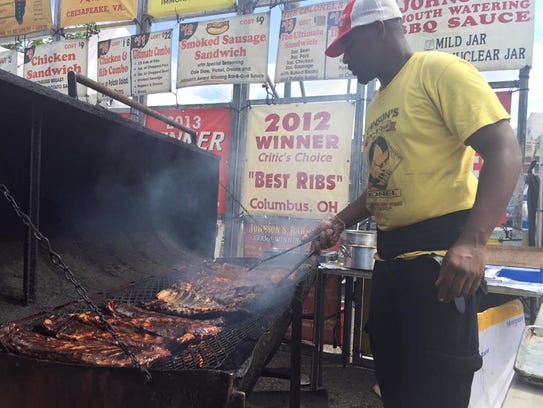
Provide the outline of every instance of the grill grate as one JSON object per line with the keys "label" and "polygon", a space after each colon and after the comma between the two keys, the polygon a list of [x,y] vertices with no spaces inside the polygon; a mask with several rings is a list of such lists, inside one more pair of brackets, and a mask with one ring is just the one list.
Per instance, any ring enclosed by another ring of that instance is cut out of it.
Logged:
{"label": "grill grate", "polygon": [[[291,291],[281,291],[281,296],[274,297],[273,304],[267,303],[247,314],[233,314],[231,318],[226,317],[224,329],[216,335],[203,340],[196,344],[189,345],[183,350],[178,352],[171,358],[157,362],[151,368],[158,370],[207,369],[216,369],[223,368],[228,359],[240,362],[233,367],[237,370],[245,360],[243,356],[243,343],[250,344],[246,349],[246,359],[250,356],[253,346],[262,335],[273,328],[274,321],[288,308],[294,287]],[[108,299],[136,306],[155,299],[158,292],[172,285],[181,276],[153,276],[141,281],[135,282],[124,288],[112,291],[107,291],[92,299],[102,309]],[[90,310],[84,302],[80,302],[58,309],[56,313],[66,314],[86,312]],[[29,326],[33,325],[44,317],[25,322]]]}

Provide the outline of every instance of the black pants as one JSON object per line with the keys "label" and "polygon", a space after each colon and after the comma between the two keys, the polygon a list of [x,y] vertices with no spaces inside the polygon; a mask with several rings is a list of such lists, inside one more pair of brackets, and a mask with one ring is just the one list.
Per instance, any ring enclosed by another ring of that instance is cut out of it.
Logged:
{"label": "black pants", "polygon": [[385,408],[461,408],[468,407],[474,372],[482,366],[482,360],[478,348],[477,310],[474,296],[465,296],[466,310],[461,314],[456,308],[454,302],[442,303],[437,300],[438,289],[435,284],[441,266],[430,256],[423,256],[410,261],[400,260],[377,261],[373,275],[368,328],[377,377],[381,391]]}

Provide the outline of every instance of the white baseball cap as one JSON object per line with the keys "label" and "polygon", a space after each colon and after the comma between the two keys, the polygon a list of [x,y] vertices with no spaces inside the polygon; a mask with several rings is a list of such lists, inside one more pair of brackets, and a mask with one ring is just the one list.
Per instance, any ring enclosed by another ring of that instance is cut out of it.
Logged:
{"label": "white baseball cap", "polygon": [[330,57],[337,57],[343,54],[345,50],[341,40],[343,37],[356,27],[370,24],[376,21],[384,21],[402,17],[401,12],[395,0],[351,0],[343,11],[339,21],[338,34],[337,38],[332,42],[326,50],[325,54]]}

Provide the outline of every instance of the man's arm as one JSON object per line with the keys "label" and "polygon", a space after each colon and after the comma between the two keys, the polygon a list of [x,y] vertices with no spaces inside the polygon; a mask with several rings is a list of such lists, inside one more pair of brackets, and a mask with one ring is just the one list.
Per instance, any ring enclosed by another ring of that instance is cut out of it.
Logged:
{"label": "man's arm", "polygon": [[483,277],[486,263],[486,248],[487,242],[505,208],[513,192],[519,176],[521,167],[521,154],[515,134],[508,121],[504,120],[482,128],[467,139],[466,144],[470,145],[480,154],[484,161],[479,176],[478,188],[474,205],[461,236],[448,251],[444,258],[440,274],[436,284],[439,288],[439,299],[446,302],[460,295],[475,293]]}
{"label": "man's arm", "polygon": [[341,233],[345,228],[353,225],[367,218],[371,215],[367,209],[366,204],[366,190],[358,198],[347,206],[336,215],[330,219],[320,223],[308,236],[315,236],[319,233],[319,239],[312,244],[312,249],[318,251],[334,246],[338,242]]}

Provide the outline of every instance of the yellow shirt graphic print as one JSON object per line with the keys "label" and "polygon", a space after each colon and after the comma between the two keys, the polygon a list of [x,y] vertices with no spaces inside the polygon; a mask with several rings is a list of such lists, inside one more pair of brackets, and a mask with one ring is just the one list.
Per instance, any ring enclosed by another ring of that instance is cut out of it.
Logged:
{"label": "yellow shirt graphic print", "polygon": [[368,188],[369,192],[384,191],[387,189],[389,179],[395,169],[399,164],[401,160],[400,155],[395,150],[388,146],[385,138],[378,136],[369,146],[369,151],[368,155],[369,159],[369,175]]}

